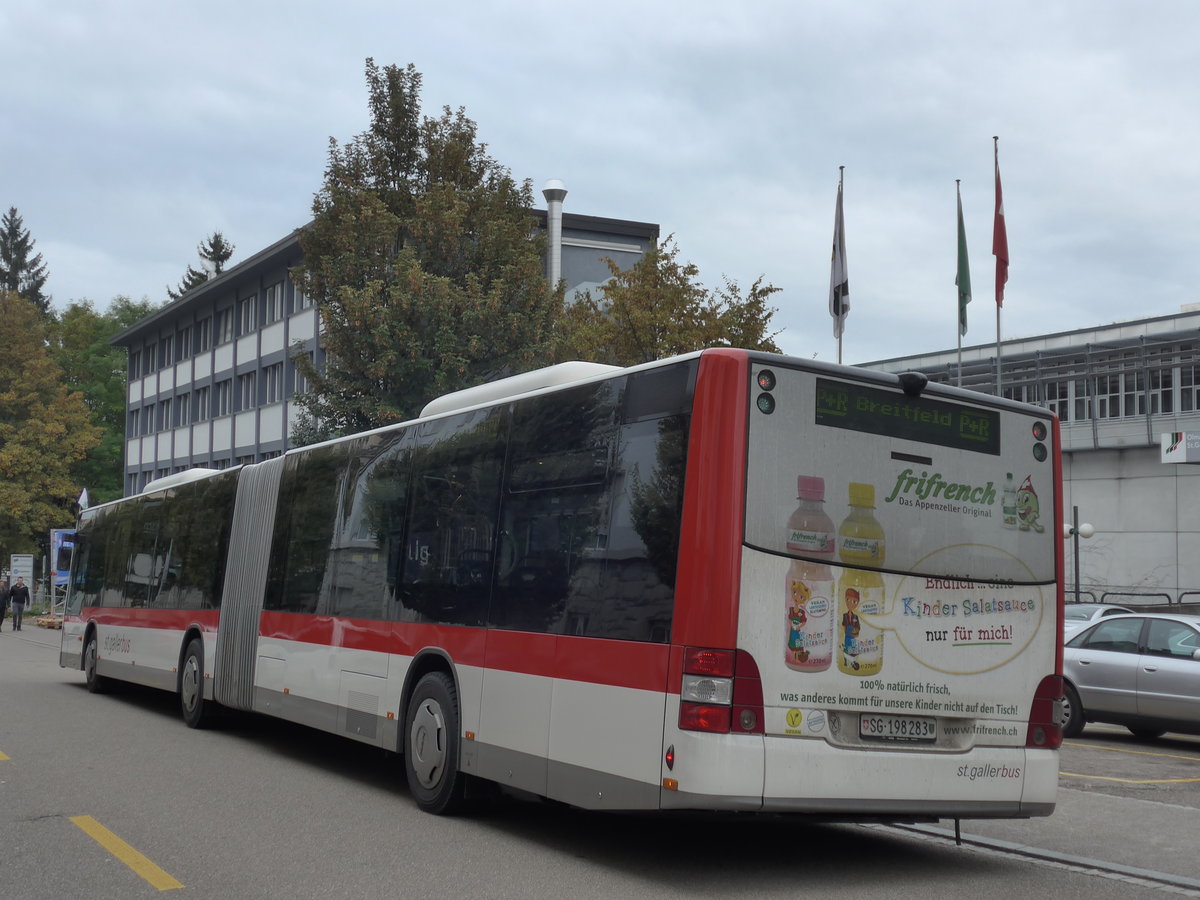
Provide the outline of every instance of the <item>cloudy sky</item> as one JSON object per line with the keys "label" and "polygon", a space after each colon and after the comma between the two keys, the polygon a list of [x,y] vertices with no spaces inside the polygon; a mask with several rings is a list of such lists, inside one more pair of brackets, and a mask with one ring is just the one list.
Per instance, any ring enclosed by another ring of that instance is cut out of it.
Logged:
{"label": "cloudy sky", "polygon": [[0,8],[0,42],[7,74],[0,112],[0,208],[17,207],[51,270],[48,288],[57,306],[86,297],[102,308],[117,294],[160,301],[195,259],[198,242],[218,229],[237,245],[235,264],[307,221],[331,136],[345,142],[367,126],[364,61],[415,66],[424,76],[423,108],[464,107],[497,160],[539,190],[550,177],[565,181],[569,212],[658,223],[711,287],[727,276],[747,288],[760,274],[775,286],[780,346],[794,355],[834,360],[837,351],[827,310],[831,235],[839,166],[845,166],[845,214],[852,306],[844,340],[844,359],[854,363],[955,346],[955,179],[961,179],[975,296],[964,346],[995,342],[992,135],[998,135],[1012,269],[1001,324],[1007,338],[1171,313],[1200,299],[1200,65],[1200,4],[1189,0],[1012,0],[1004,4],[933,0],[762,0],[609,0],[599,3],[473,0],[453,4],[342,0],[338,4],[159,0],[8,0]]}

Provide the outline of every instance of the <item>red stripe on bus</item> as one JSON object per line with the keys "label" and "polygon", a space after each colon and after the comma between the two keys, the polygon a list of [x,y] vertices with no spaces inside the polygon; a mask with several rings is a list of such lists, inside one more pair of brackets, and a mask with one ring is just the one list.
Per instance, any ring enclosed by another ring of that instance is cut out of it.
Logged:
{"label": "red stripe on bus", "polygon": [[85,620],[109,627],[135,627],[165,630],[184,631],[196,624],[204,633],[216,632],[219,618],[219,609],[193,609],[169,610],[149,608],[97,607],[84,609],[80,618],[72,617],[73,621]]}

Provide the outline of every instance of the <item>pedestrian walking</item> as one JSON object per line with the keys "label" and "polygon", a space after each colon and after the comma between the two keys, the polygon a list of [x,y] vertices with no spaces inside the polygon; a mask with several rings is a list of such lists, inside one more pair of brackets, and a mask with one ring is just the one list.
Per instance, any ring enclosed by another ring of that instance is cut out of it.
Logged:
{"label": "pedestrian walking", "polygon": [[24,610],[30,599],[29,588],[25,584],[22,576],[18,576],[16,582],[12,587],[9,594],[9,601],[12,608],[13,622],[13,631],[22,631],[22,622]]}
{"label": "pedestrian walking", "polygon": [[0,632],[3,628],[3,623],[7,613],[10,591],[9,585],[7,579],[0,579]]}

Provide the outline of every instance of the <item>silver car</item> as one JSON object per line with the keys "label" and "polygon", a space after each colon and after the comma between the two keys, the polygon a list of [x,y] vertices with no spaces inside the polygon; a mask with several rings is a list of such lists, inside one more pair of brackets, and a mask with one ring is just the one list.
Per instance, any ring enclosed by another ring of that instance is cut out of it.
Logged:
{"label": "silver car", "polygon": [[1200,616],[1146,613],[1106,617],[1076,634],[1064,647],[1065,711],[1064,735],[1072,738],[1081,732],[1086,722],[1103,722],[1123,725],[1138,737],[1156,737],[1168,731],[1200,735]]}

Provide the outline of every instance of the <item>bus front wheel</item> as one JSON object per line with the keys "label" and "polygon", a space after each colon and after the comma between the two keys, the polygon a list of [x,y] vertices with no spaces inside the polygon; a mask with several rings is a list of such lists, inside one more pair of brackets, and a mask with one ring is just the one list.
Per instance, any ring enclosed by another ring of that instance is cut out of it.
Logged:
{"label": "bus front wheel", "polygon": [[87,690],[92,693],[102,693],[107,689],[108,683],[107,679],[97,673],[98,650],[96,636],[94,632],[87,639],[83,655],[83,668]]}
{"label": "bus front wheel", "polygon": [[204,698],[204,666],[202,642],[197,638],[193,638],[186,647],[179,677],[179,693],[181,713],[186,724],[192,728],[203,728],[211,722],[213,704]]}
{"label": "bus front wheel", "polygon": [[465,802],[465,777],[459,770],[459,714],[456,688],[451,678],[445,672],[430,672],[419,680],[408,702],[404,734],[404,755],[406,775],[411,794],[420,809],[433,814],[452,814],[462,810]]}

